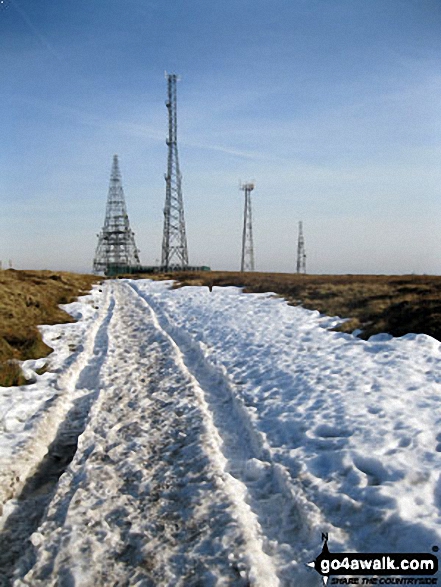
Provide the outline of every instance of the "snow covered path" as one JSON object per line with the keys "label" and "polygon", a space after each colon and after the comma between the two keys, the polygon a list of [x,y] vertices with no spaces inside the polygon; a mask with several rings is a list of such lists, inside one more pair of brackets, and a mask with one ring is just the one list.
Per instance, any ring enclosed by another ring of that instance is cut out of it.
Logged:
{"label": "snow covered path", "polygon": [[198,396],[197,385],[180,364],[179,353],[137,295],[126,286],[116,285],[111,286],[114,304],[109,309],[108,341],[101,342],[107,348],[81,372],[79,380],[83,386],[98,385],[99,396],[93,406],[85,433],[81,436],[77,454],[71,466],[62,478],[43,525],[31,538],[37,552],[22,567],[33,566],[24,579],[16,581],[17,585],[58,585],[61,577],[65,584],[86,585],[172,585],[213,584],[216,577],[222,577],[221,584],[243,584],[240,571],[248,572],[247,558],[255,558],[262,585],[277,584],[266,567],[259,568],[261,550],[258,539],[251,535],[246,550],[241,544],[243,537],[233,516],[236,512],[225,489],[220,455],[216,441],[207,429],[203,404]]}
{"label": "snow covered path", "polygon": [[[331,551],[431,552],[432,545],[441,545],[441,445],[440,422],[441,362],[440,343],[426,336],[374,337],[368,342],[324,329],[337,322],[265,295],[244,295],[236,288],[195,288],[169,289],[170,283],[142,281],[106,282],[103,295],[95,291],[89,301],[70,305],[83,319],[76,324],[47,328],[46,337],[78,342],[74,355],[59,354],[58,373],[37,377],[34,414],[28,413],[28,425],[20,428],[11,415],[20,411],[15,404],[3,413],[5,457],[0,462],[0,494],[6,504],[0,546],[21,533],[30,536],[30,544],[7,586],[221,586],[232,585],[317,587],[322,581],[306,564],[319,553],[321,532],[329,532]],[[53,440],[49,464],[17,498],[12,480],[19,469],[14,456],[27,463],[20,475],[26,477]],[[75,446],[78,435],[78,451],[51,493],[41,481],[63,449]],[[40,499],[45,517],[32,525],[22,520],[13,530],[7,519],[23,520]],[[99,311],[90,308],[99,302]]]}

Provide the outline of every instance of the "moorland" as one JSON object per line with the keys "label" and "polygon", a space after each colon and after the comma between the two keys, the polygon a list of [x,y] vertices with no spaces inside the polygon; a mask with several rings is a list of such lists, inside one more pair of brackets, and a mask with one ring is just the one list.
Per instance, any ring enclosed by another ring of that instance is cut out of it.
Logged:
{"label": "moorland", "polygon": [[[312,275],[276,273],[210,271],[206,272],[182,272],[129,276],[133,278],[175,279],[174,287],[191,286],[242,286],[245,292],[271,292],[286,299],[288,303],[346,319],[337,329],[346,332],[357,332],[360,337],[366,339],[375,334],[386,332],[394,336],[400,336],[410,333],[424,333],[441,341],[441,276],[415,275]],[[64,304],[89,291],[92,285],[103,279],[97,276],[64,272],[44,271],[19,271],[11,269],[0,271],[0,386],[22,385],[26,383],[20,368],[19,361],[47,356],[52,351],[42,340],[38,325],[72,322],[73,318],[58,306]]]}

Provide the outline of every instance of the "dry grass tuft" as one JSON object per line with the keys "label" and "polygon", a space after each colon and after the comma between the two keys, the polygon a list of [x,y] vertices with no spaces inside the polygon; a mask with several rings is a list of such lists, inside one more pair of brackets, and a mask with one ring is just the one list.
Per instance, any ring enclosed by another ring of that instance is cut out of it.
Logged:
{"label": "dry grass tuft", "polygon": [[83,275],[64,272],[1,270],[0,275],[0,385],[19,385],[24,383],[24,379],[21,373],[17,360],[33,359],[45,356],[50,353],[52,349],[43,343],[37,325],[73,322],[73,318],[57,306],[58,304],[69,303],[80,295],[90,291],[92,284],[98,282],[99,278],[89,275]]}

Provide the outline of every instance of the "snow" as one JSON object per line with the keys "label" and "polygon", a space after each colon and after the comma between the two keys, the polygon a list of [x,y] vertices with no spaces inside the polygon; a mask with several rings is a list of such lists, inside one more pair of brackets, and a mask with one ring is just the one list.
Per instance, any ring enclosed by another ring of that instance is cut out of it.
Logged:
{"label": "snow", "polygon": [[[63,306],[75,317],[81,319],[78,323],[40,327],[44,341],[55,350],[48,358],[24,361],[23,369],[28,379],[33,379],[35,383],[20,387],[0,388],[0,515],[2,504],[19,489],[47,452],[47,447],[53,439],[59,425],[78,394],[71,383],[75,378],[75,374],[82,368],[84,359],[83,349],[92,343],[100,322],[97,318],[96,300],[102,296],[97,287],[88,295],[82,297],[82,301]],[[38,376],[35,371],[47,365],[50,371]]]}
{"label": "snow", "polygon": [[[321,534],[328,532],[330,552],[432,552],[432,547],[441,543],[441,441],[440,422],[441,360],[440,343],[429,336],[412,334],[399,338],[379,334],[367,341],[329,330],[341,320],[292,306],[271,294],[243,294],[239,288],[173,287],[171,282],[121,280],[109,282],[66,308],[80,320],[75,324],[42,327],[46,342],[54,348],[47,374],[34,376],[35,384],[0,390],[0,503],[4,503],[2,523],[8,528],[8,518],[23,506],[20,491],[64,426],[62,438],[79,436],[76,454],[49,496],[36,526],[19,525],[29,546],[15,565],[13,585],[138,585],[183,586],[192,585],[319,586],[321,578],[305,564],[315,558],[321,550]],[[24,365],[31,372],[41,366],[41,360]],[[58,440],[58,452],[68,442]]]}

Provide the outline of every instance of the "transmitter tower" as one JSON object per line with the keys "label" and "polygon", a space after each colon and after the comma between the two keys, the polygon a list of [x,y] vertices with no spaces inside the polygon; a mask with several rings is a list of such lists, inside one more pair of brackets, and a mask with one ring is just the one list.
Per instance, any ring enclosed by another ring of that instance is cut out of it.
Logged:
{"label": "transmitter tower", "polygon": [[252,222],[251,193],[255,187],[254,183],[246,183],[241,185],[241,189],[245,194],[244,220],[243,229],[242,246],[241,267],[241,271],[254,271],[255,267],[254,262],[254,250],[253,243]]}
{"label": "transmitter tower", "polygon": [[303,231],[302,221],[299,222],[298,236],[297,259],[297,273],[301,273],[306,274],[306,259],[305,244],[304,240]]}
{"label": "transmitter tower", "polygon": [[166,74],[168,97],[166,104],[168,112],[168,137],[166,141],[168,148],[168,155],[167,172],[165,176],[166,184],[166,195],[164,211],[164,220],[161,267],[166,270],[177,269],[185,269],[188,265],[188,254],[181,183],[181,175],[179,165],[177,139],[177,92],[176,88],[178,79],[177,74]]}
{"label": "transmitter tower", "polygon": [[119,167],[118,156],[114,154],[109,188],[104,225],[101,232],[98,236],[98,243],[93,264],[94,273],[116,274],[125,272],[124,270],[140,265],[139,252],[135,244],[134,233],[131,229],[127,212]]}

